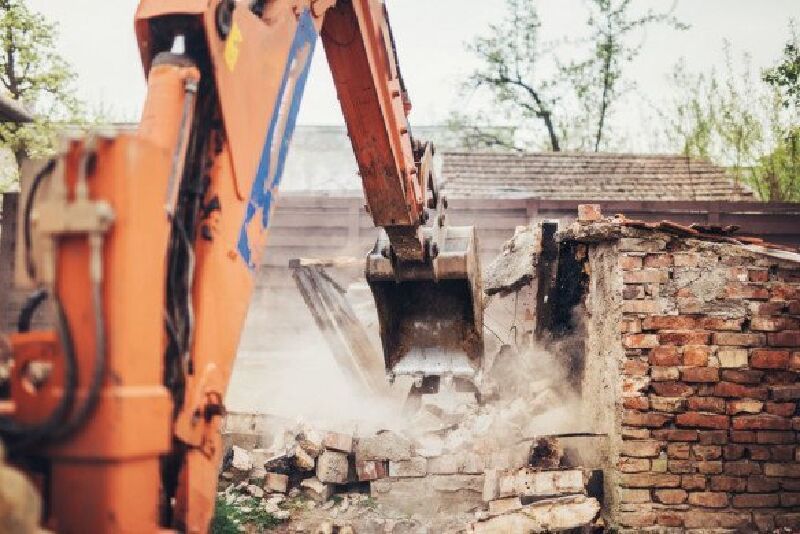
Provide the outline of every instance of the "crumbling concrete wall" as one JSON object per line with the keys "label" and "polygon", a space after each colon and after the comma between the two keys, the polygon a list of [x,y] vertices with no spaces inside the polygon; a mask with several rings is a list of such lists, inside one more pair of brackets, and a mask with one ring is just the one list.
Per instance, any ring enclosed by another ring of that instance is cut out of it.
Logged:
{"label": "crumbling concrete wall", "polygon": [[610,221],[572,227],[560,239],[587,243],[590,280],[586,297],[587,328],[584,400],[595,411],[598,430],[611,429],[611,463],[607,471],[606,513],[611,525],[634,529],[647,527],[722,528],[767,532],[779,527],[800,528],[800,451],[798,447],[800,383],[800,256],[722,242],[714,242],[659,231],[631,228]]}

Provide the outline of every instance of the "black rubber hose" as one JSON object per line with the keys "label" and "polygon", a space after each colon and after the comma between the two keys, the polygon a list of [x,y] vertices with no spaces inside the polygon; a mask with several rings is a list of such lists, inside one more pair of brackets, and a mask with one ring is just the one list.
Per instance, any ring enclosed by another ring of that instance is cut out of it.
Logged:
{"label": "black rubber hose", "polygon": [[17,331],[20,333],[25,333],[30,331],[33,316],[38,308],[48,297],[48,292],[44,289],[39,289],[27,297],[26,301],[21,310],[18,318],[17,327]]}

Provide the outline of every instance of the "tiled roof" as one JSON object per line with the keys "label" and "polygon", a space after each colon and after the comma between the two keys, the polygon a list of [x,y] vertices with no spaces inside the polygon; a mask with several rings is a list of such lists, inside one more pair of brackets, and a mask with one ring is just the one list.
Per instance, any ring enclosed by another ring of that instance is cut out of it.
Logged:
{"label": "tiled roof", "polygon": [[583,199],[602,200],[715,200],[738,201],[757,200],[752,191],[745,186],[736,183],[726,175],[725,169],[707,162],[676,155],[609,154],[605,153],[518,153],[446,151],[443,155],[443,186],[451,197],[475,196],[503,198],[526,197],[557,200]]}

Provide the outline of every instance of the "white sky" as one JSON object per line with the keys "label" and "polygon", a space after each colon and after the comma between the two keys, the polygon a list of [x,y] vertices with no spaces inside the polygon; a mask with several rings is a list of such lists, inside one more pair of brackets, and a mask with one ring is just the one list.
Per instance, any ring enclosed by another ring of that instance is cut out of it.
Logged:
{"label": "white sky", "polygon": [[[800,0],[680,0],[676,11],[677,17],[693,26],[688,32],[679,33],[661,28],[650,29],[642,55],[627,72],[650,101],[659,102],[667,97],[666,75],[681,57],[685,57],[692,71],[707,70],[722,61],[722,40],[730,39],[736,58],[743,50],[752,54],[754,66],[759,69],[774,64],[788,36],[788,23],[791,18],[800,19]],[[500,0],[387,0],[403,71],[413,104],[412,123],[426,125],[441,123],[452,109],[464,109],[466,104],[458,99],[458,85],[476,64],[463,44],[484,30],[487,24],[502,17],[504,1]],[[117,120],[136,120],[144,97],[144,83],[132,25],[137,0],[28,0],[29,5],[60,24],[61,51],[77,70],[79,94],[95,108],[103,108]],[[340,112],[321,46],[315,58],[299,121],[303,124],[341,124]],[[540,0],[538,4],[547,39],[571,34],[585,24],[586,15],[583,0]],[[641,132],[641,114],[629,109],[624,115],[623,125],[629,136]],[[635,0],[636,8],[666,9],[673,3],[668,0]]]}

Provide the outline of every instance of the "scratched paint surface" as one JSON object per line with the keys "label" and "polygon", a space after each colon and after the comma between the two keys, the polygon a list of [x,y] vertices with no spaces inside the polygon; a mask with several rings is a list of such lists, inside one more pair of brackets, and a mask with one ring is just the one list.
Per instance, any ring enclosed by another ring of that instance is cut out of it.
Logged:
{"label": "scratched paint surface", "polygon": [[256,175],[250,195],[238,242],[238,250],[250,270],[254,271],[259,265],[266,241],[267,229],[269,225],[271,212],[284,169],[286,158],[307,79],[313,53],[317,39],[317,34],[309,11],[305,11],[300,18],[296,34],[292,44],[277,99],[273,109],[267,134]]}

